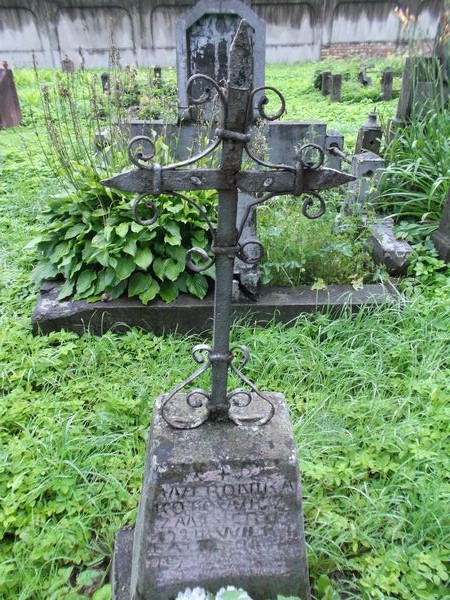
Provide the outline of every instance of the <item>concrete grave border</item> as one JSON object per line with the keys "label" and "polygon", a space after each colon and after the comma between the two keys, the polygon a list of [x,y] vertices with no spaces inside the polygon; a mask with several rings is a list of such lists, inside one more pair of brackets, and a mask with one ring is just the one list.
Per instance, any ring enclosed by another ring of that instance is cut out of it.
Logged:
{"label": "concrete grave border", "polygon": [[[173,303],[168,304],[161,300],[156,300],[144,306],[138,299],[124,297],[107,302],[102,301],[91,303],[84,300],[75,301],[69,300],[57,301],[60,283],[46,282],[42,288],[32,318],[32,328],[35,335],[48,334],[54,331],[67,330],[81,335],[88,331],[93,334],[100,335],[110,330],[120,333],[126,333],[132,326],[161,335],[172,332],[183,334],[190,333],[202,333],[211,329],[213,312],[213,294],[209,293],[203,300],[182,293]],[[355,290],[351,285],[331,285],[323,290],[313,290],[308,286],[300,286],[296,288],[263,286],[261,293],[257,301],[245,299],[233,302],[234,317],[247,319],[250,323],[264,326],[274,321],[292,325],[299,316],[316,312],[329,312],[338,317],[345,309],[357,313],[361,308],[396,302],[403,298],[393,282],[382,284],[365,284],[362,289]]]}

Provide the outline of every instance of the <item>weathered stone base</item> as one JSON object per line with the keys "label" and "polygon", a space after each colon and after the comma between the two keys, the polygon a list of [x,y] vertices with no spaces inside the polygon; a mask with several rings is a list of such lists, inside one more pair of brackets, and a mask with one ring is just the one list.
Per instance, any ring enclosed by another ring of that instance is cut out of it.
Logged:
{"label": "weathered stone base", "polygon": [[450,233],[443,232],[437,229],[432,235],[432,241],[438,253],[440,258],[446,262],[450,262]]}
{"label": "weathered stone base", "polygon": [[[191,332],[200,333],[211,329],[213,313],[213,294],[202,300],[183,294],[171,304],[160,301],[154,301],[146,306],[136,299],[122,298],[108,302],[89,303],[85,301],[57,301],[58,284],[48,283],[41,291],[36,308],[32,317],[33,334],[45,334],[63,329],[81,334],[87,331],[100,335],[109,330],[122,333],[135,326],[159,335],[170,332],[187,333]],[[359,310],[362,306],[375,305],[394,300],[398,294],[393,284],[368,284],[358,291],[347,285],[333,285],[323,290],[312,290],[306,286],[295,288],[274,288],[264,287],[256,302],[248,299],[233,302],[234,317],[248,317],[251,322],[263,325],[274,320],[284,323],[293,322],[300,314],[332,309],[337,315],[344,308],[348,307],[353,311]]]}
{"label": "weathered stone base", "polygon": [[[197,429],[179,430],[169,427],[160,414],[161,398],[156,403],[147,452],[143,486],[134,536],[130,528],[123,529],[117,534],[112,573],[113,600],[171,600],[184,588],[198,586],[213,592],[228,584],[244,588],[254,600],[275,600],[278,594],[310,599],[301,499],[301,484],[292,429],[283,395],[264,392],[265,396],[275,405],[275,416],[264,426],[236,426],[230,421],[222,423],[208,421]],[[251,405],[237,410],[267,411],[267,403],[253,393]]]}

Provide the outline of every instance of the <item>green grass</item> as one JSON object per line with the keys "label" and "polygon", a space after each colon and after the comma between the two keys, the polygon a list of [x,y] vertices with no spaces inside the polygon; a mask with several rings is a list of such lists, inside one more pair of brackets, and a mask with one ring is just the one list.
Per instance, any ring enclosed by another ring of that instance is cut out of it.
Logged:
{"label": "green grass", "polygon": [[[376,110],[381,122],[385,122],[396,113],[397,97],[390,101],[381,101],[380,72],[370,74],[374,85],[364,88],[357,81],[357,74],[360,67],[360,61],[352,61],[328,61],[279,65],[268,65],[266,72],[266,84],[277,86],[286,97],[287,113],[285,118],[290,120],[317,121],[325,122],[328,130],[334,130],[344,135],[345,141],[344,149],[349,155],[354,151],[358,129],[366,121],[368,112]],[[331,69],[334,73],[343,72],[342,103],[331,103],[329,97],[323,96],[313,85],[315,73]],[[387,59],[374,59],[369,62],[379,71],[389,66],[398,68],[400,59],[394,57]],[[394,93],[398,94],[401,79],[397,77],[394,80]]]}
{"label": "green grass", "polygon": [[[309,565],[316,598],[449,599],[450,534],[449,505],[450,293],[431,301],[418,294],[412,301],[332,319],[324,314],[301,318],[291,329],[276,325],[254,329],[242,323],[232,332],[234,341],[248,345],[253,355],[246,372],[262,389],[284,392],[290,409],[303,475],[303,490]],[[189,352],[196,339],[172,335],[161,338],[134,329],[122,337],[110,332],[100,338],[62,333],[33,338],[29,319],[37,297],[29,277],[35,256],[23,248],[36,231],[45,198],[58,187],[41,159],[30,127],[0,132],[0,345],[1,381],[0,428],[0,598],[49,599],[109,598],[107,580],[114,535],[120,526],[134,522],[141,483],[146,438],[154,398],[193,371]],[[283,87],[292,72],[291,95],[298,80],[298,113],[325,118],[330,105],[313,91],[302,94],[316,65],[287,67],[269,68],[270,82]],[[356,131],[355,105],[338,107],[348,132]],[[22,139],[26,138],[34,160],[30,163]],[[368,106],[357,104],[362,120]]]}

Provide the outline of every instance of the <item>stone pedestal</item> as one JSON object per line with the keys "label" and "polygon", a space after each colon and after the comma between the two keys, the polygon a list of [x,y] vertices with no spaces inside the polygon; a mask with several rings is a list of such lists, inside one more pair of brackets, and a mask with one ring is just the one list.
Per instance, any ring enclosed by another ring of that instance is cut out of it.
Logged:
{"label": "stone pedestal", "polygon": [[371,152],[378,155],[380,153],[382,133],[382,129],[377,120],[377,116],[375,112],[369,112],[367,121],[361,127],[358,132],[357,140],[355,150],[355,155],[364,151]]}
{"label": "stone pedestal", "polygon": [[349,188],[351,195],[345,202],[344,209],[347,214],[363,212],[368,206],[374,208],[378,197],[376,190],[376,186],[383,170],[385,166],[385,162],[383,158],[378,155],[367,151],[353,155],[351,166],[351,173],[357,178],[349,184]]}
{"label": "stone pedestal", "polygon": [[[199,586],[213,592],[228,584],[244,588],[254,600],[275,600],[278,594],[310,599],[301,499],[301,484],[292,429],[283,395],[265,392],[265,396],[275,405],[275,416],[268,424],[261,426],[236,426],[231,423],[207,422],[197,429],[177,430],[169,427],[160,415],[161,398],[156,403],[147,452],[143,487],[135,530],[124,528],[117,535],[114,554],[112,579],[114,600],[168,600],[187,587]],[[266,411],[268,404],[253,393],[250,407],[232,409],[239,412],[252,408],[259,413]],[[184,403],[185,395],[178,398]]]}

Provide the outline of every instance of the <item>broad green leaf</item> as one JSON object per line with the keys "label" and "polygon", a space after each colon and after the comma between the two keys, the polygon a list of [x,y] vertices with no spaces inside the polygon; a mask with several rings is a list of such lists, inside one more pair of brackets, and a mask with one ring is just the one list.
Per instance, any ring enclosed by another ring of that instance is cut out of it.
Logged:
{"label": "broad green leaf", "polygon": [[64,241],[56,245],[54,249],[50,258],[53,263],[58,263],[61,258],[67,254],[70,250],[70,245],[68,241]]}
{"label": "broad green leaf", "polygon": [[166,250],[166,254],[171,258],[172,258],[177,262],[183,265],[183,271],[184,269],[187,249],[183,246],[177,246],[179,245],[175,246],[167,246]]}
{"label": "broad green leaf", "polygon": [[152,262],[153,258],[153,255],[151,251],[147,246],[143,248],[138,248],[137,252],[136,252],[134,260],[137,266],[143,269],[147,269]]}
{"label": "broad green leaf", "polygon": [[103,586],[95,591],[92,597],[92,600],[110,600],[112,595],[111,586],[112,585],[108,584]]}
{"label": "broad green leaf", "polygon": [[204,298],[208,291],[208,282],[206,277],[201,274],[188,274],[186,283],[188,291],[193,295],[199,298]]}
{"label": "broad green leaf", "polygon": [[94,254],[88,262],[88,264],[92,262],[97,262],[101,265],[105,267],[111,266],[110,265],[110,257],[107,251],[105,250],[101,250]]}
{"label": "broad green leaf", "polygon": [[62,285],[58,294],[58,300],[62,300],[72,295],[74,288],[74,282],[68,281],[64,281],[66,282]]}
{"label": "broad green leaf", "polygon": [[181,241],[181,236],[175,236],[168,234],[167,233],[164,237],[164,242],[172,246],[176,246],[180,245]]}
{"label": "broad green leaf", "polygon": [[92,241],[85,241],[84,247],[82,251],[82,259],[88,263],[93,254],[97,253],[98,252],[98,248],[94,247],[91,242]]}
{"label": "broad green leaf", "polygon": [[92,269],[85,269],[79,274],[77,279],[76,288],[77,294],[82,294],[86,292],[91,286],[93,282],[96,278],[96,272]]}
{"label": "broad green leaf", "polygon": [[168,232],[164,237],[164,241],[169,244],[173,246],[181,244],[181,236],[179,224],[173,221],[169,221],[163,225],[164,229]]}
{"label": "broad green leaf", "polygon": [[128,294],[130,297],[138,295],[146,291],[151,285],[153,278],[149,275],[145,273],[141,272],[134,272],[131,276],[128,283]]}
{"label": "broad green leaf", "polygon": [[177,284],[180,292],[183,293],[188,293],[187,284],[187,278],[189,274],[189,273],[185,271],[186,272],[181,273],[178,279],[177,280]]}
{"label": "broad green leaf", "polygon": [[81,223],[80,223],[71,227],[67,230],[65,235],[64,238],[66,240],[77,237],[81,233],[86,229],[85,225]]}
{"label": "broad green leaf", "polygon": [[69,278],[73,278],[76,273],[84,266],[82,261],[75,262],[75,260],[69,271]]}
{"label": "broad green leaf", "polygon": [[97,581],[102,577],[102,572],[98,570],[91,569],[87,569],[80,572],[77,577],[77,586],[90,586]]}
{"label": "broad green leaf", "polygon": [[131,231],[135,233],[137,233],[141,232],[144,228],[145,227],[134,221],[131,224]]}
{"label": "broad green leaf", "polygon": [[111,286],[116,278],[114,269],[109,267],[101,271],[97,275],[96,285],[95,292],[96,294],[100,294],[107,290],[108,287]]}
{"label": "broad green leaf", "polygon": [[165,267],[164,263],[165,261],[160,257],[158,257],[154,259],[152,267],[154,272],[159,279],[163,281],[165,274]]}
{"label": "broad green leaf", "polygon": [[156,229],[151,229],[148,227],[146,227],[145,231],[141,232],[139,236],[139,241],[142,242],[150,241],[152,240],[156,237],[157,233]]}
{"label": "broad green leaf", "polygon": [[171,281],[175,281],[183,270],[185,269],[185,263],[178,263],[170,259],[165,259],[165,277]]}
{"label": "broad green leaf", "polygon": [[120,281],[118,284],[106,290],[110,298],[111,299],[115,299],[123,295],[127,285],[127,281]]}
{"label": "broad green leaf", "polygon": [[125,245],[123,246],[122,251],[132,256],[135,256],[137,251],[137,246],[136,239],[131,237],[127,240],[127,241]]}
{"label": "broad green leaf", "polygon": [[37,245],[42,243],[44,240],[41,238],[43,237],[36,237],[32,239],[22,248],[25,250],[34,249]]}
{"label": "broad green leaf", "polygon": [[160,287],[156,280],[155,281],[152,277],[152,281],[148,289],[139,295],[139,298],[143,304],[147,304],[147,303],[155,298],[158,293],[160,289]]}
{"label": "broad green leaf", "polygon": [[32,279],[35,284],[40,285],[44,280],[48,279],[52,279],[58,275],[58,271],[57,267],[53,264],[49,263],[42,263],[37,265],[34,269],[32,273]]}
{"label": "broad green leaf", "polygon": [[129,228],[129,223],[127,222],[123,222],[125,223],[122,223],[115,228],[116,233],[122,238],[123,238],[127,235]]}
{"label": "broad green leaf", "polygon": [[173,282],[167,281],[163,281],[160,285],[159,296],[166,302],[172,302],[178,297],[179,293],[179,289],[177,284]]}
{"label": "broad green leaf", "polygon": [[115,270],[117,277],[121,280],[126,280],[131,274],[135,269],[136,266],[133,257],[125,256],[117,258],[117,264]]}
{"label": "broad green leaf", "polygon": [[108,244],[105,238],[104,233],[103,231],[95,235],[91,242],[94,247],[102,249],[108,246]]}
{"label": "broad green leaf", "polygon": [[107,241],[110,241],[113,229],[114,228],[110,225],[106,225],[104,228],[104,236]]}

